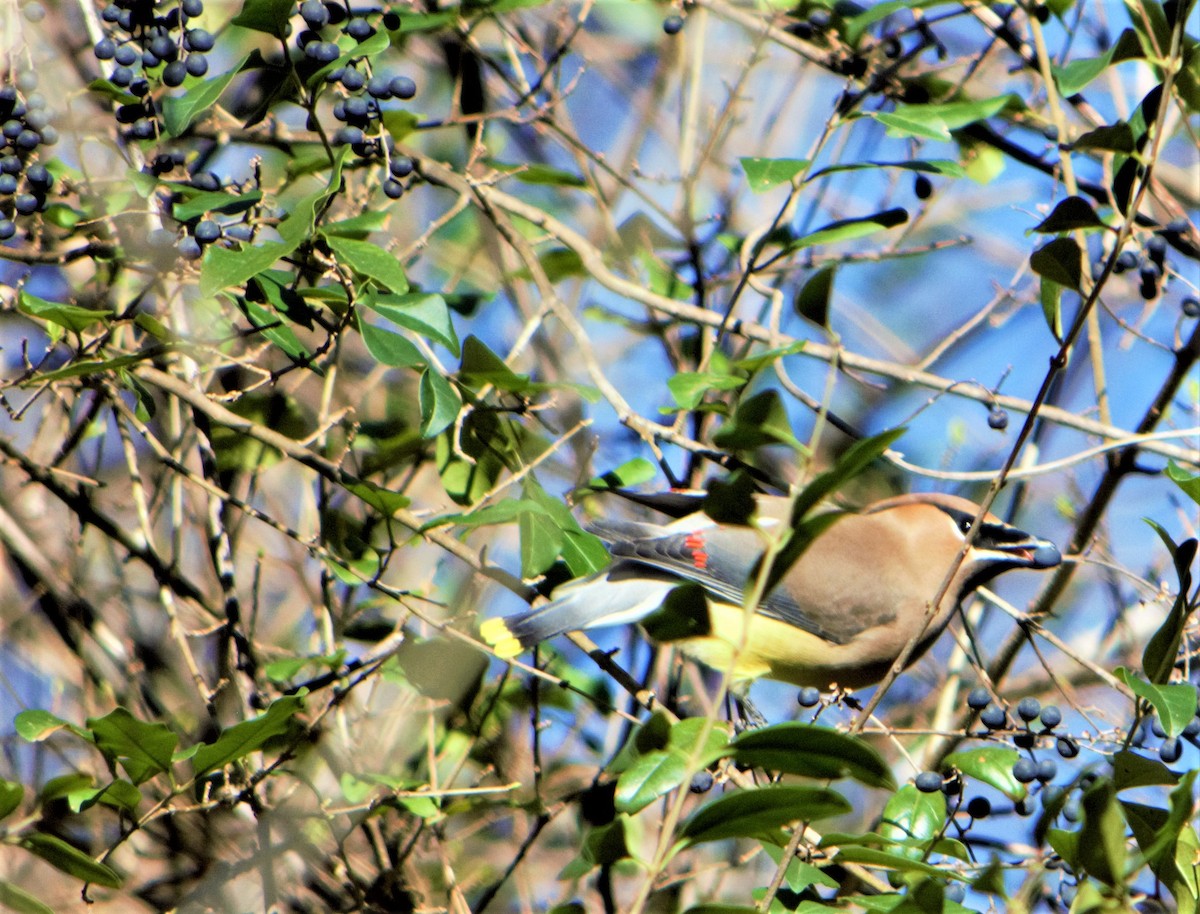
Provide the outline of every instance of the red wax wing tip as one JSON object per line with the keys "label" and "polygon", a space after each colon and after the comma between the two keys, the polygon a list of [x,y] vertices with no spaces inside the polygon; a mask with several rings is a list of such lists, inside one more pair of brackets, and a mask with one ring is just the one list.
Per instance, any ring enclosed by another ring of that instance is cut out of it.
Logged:
{"label": "red wax wing tip", "polygon": [[708,555],[705,549],[705,544],[703,535],[699,533],[692,533],[685,540],[685,546],[691,551],[693,564],[698,569],[702,570],[706,568],[708,563]]}

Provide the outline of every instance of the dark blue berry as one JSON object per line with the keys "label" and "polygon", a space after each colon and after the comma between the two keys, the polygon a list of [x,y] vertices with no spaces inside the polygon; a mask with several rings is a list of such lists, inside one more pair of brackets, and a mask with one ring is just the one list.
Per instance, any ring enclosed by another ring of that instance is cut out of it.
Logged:
{"label": "dark blue berry", "polygon": [[151,40],[148,48],[150,52],[162,61],[170,61],[175,59],[178,55],[178,48],[174,41],[167,35],[158,35]]}
{"label": "dark blue berry", "polygon": [[700,794],[708,792],[712,787],[714,783],[713,775],[707,771],[700,771],[694,775],[689,785],[689,792],[696,794]]}
{"label": "dark blue berry", "polygon": [[117,64],[128,67],[132,66],[139,60],[140,56],[139,52],[131,44],[126,44],[117,48],[114,54],[114,58]]}
{"label": "dark blue berry", "polygon": [[337,44],[333,42],[318,42],[309,46],[313,49],[312,54],[315,60],[321,63],[330,63],[337,60],[340,56],[341,52]]}
{"label": "dark blue berry", "polygon": [[311,29],[317,30],[328,24],[331,15],[323,3],[318,0],[304,0],[299,9],[300,15]]}
{"label": "dark blue berry", "polygon": [[176,247],[180,254],[187,259],[198,259],[202,254],[202,249],[200,244],[193,236],[187,235],[178,241]]}
{"label": "dark blue berry", "polygon": [[111,4],[106,6],[101,13],[101,19],[106,22],[111,24],[116,22],[120,14],[120,10],[115,4]]}
{"label": "dark blue berry", "polygon": [[389,164],[389,170],[392,176],[398,178],[402,178],[411,174],[414,169],[414,164],[412,159],[407,156],[400,156],[398,155],[391,158]]}
{"label": "dark blue berry", "polygon": [[1013,766],[1012,772],[1015,780],[1021,783],[1027,783],[1031,782],[1037,778],[1037,764],[1028,758],[1020,758]]}
{"label": "dark blue berry", "polygon": [[21,132],[24,128],[23,124],[20,120],[14,119],[10,119],[3,124],[0,128],[0,132],[8,139],[15,139]]}
{"label": "dark blue berry", "polygon": [[1057,763],[1052,759],[1043,759],[1037,762],[1036,771],[1036,776],[1037,780],[1043,783],[1048,783],[1052,781],[1057,773]]}
{"label": "dark blue berry", "polygon": [[1003,708],[993,702],[986,706],[980,715],[980,721],[984,726],[990,730],[999,730],[1004,729],[1007,725],[1007,717]]}
{"label": "dark blue berry", "polygon": [[1062,720],[1062,714],[1059,708],[1054,705],[1048,705],[1042,708],[1040,715],[1040,719],[1043,726],[1048,729],[1052,729],[1060,724]]}
{"label": "dark blue berry", "polygon": [[1151,719],[1150,723],[1150,727],[1155,736],[1161,739],[1165,738],[1168,734],[1157,716]]}
{"label": "dark blue berry", "polygon": [[662,26],[663,31],[668,35],[676,35],[681,31],[684,25],[684,21],[682,17],[678,15],[667,16],[663,21]]}
{"label": "dark blue berry", "polygon": [[361,143],[364,138],[363,132],[360,128],[352,126],[340,127],[334,136],[334,142],[341,145],[349,145]]}
{"label": "dark blue berry", "polygon": [[914,195],[919,199],[927,199],[932,195],[933,187],[931,180],[925,175],[917,175],[914,181]]}
{"label": "dark blue berry", "polygon": [[365,119],[369,116],[370,108],[367,99],[361,96],[353,96],[346,99],[344,103],[344,108],[345,114],[348,119]]}
{"label": "dark blue berry", "polygon": [[27,95],[35,90],[38,84],[38,77],[36,73],[31,70],[26,70],[17,76],[17,86],[19,90]]}
{"label": "dark blue berry", "polygon": [[988,420],[988,424],[991,429],[1002,431],[1008,427],[1009,417],[1007,411],[999,407],[994,407],[989,411]]}
{"label": "dark blue berry", "polygon": [[15,194],[18,186],[18,182],[16,176],[11,174],[4,173],[0,175],[0,194],[7,195]]}
{"label": "dark blue berry", "polygon": [[1069,737],[1059,737],[1056,742],[1056,750],[1061,757],[1065,759],[1072,759],[1079,755],[1079,748],[1077,743]]}
{"label": "dark blue berry", "polygon": [[158,66],[161,62],[151,51],[144,51],[141,58],[142,67],[148,70]]}
{"label": "dark blue berry", "polygon": [[345,89],[349,91],[356,92],[364,87],[366,80],[362,73],[347,66],[341,76],[341,82]]}
{"label": "dark blue berry", "polygon": [[966,892],[966,887],[960,883],[951,883],[945,887],[944,894],[944,898],[949,901],[956,903],[960,903],[964,900]]}
{"label": "dark blue berry", "polygon": [[391,95],[390,80],[383,76],[374,76],[367,82],[367,92],[373,97],[380,100],[387,100]]}
{"label": "dark blue berry", "polygon": [[194,52],[187,57],[185,66],[188,74],[194,77],[200,77],[205,75],[208,71],[209,65],[205,54]]}
{"label": "dark blue berry", "polygon": [[151,139],[155,136],[156,130],[156,122],[150,118],[141,118],[134,123],[130,131],[133,138],[140,140],[146,140]]}
{"label": "dark blue berry", "polygon": [[238,241],[247,242],[251,240],[253,233],[253,227],[245,223],[240,223],[227,227],[224,231],[225,237]]}
{"label": "dark blue berry", "polygon": [[183,14],[192,18],[197,18],[203,14],[203,0],[183,0],[181,7]]}
{"label": "dark blue berry", "polygon": [[192,186],[205,191],[215,191],[220,189],[221,185],[220,179],[214,173],[205,171],[193,175],[191,182]]}
{"label": "dark blue berry", "polygon": [[6,218],[0,217],[0,241],[12,238],[16,232],[16,226],[14,222]]}
{"label": "dark blue berry", "polygon": [[1074,823],[1080,821],[1082,812],[1080,803],[1075,800],[1071,800],[1062,808],[1062,816],[1067,822]]}
{"label": "dark blue berry", "polygon": [[30,151],[36,148],[41,142],[42,137],[38,132],[27,129],[23,129],[14,141],[15,146],[19,149]]}
{"label": "dark blue berry", "polygon": [[382,21],[384,28],[390,31],[394,31],[400,28],[401,24],[401,17],[394,11],[390,10],[385,12]]}
{"label": "dark blue berry", "polygon": [[1184,316],[1192,318],[1200,317],[1200,300],[1195,297],[1186,297],[1181,303],[1181,310]]}
{"label": "dark blue berry", "polygon": [[210,220],[203,220],[197,224],[193,232],[196,239],[202,244],[208,244],[220,239],[222,232],[221,227],[214,221]]}
{"label": "dark blue berry", "polygon": [[967,700],[968,707],[974,710],[981,710],[989,704],[991,700],[990,694],[986,688],[982,686],[977,686],[972,689],[968,695]]}
{"label": "dark blue berry", "polygon": [[375,33],[374,29],[366,19],[360,17],[356,17],[349,20],[345,27],[346,34],[358,41],[363,41],[370,37]]}
{"label": "dark blue berry", "polygon": [[808,686],[801,688],[798,692],[797,700],[800,706],[805,707],[814,707],[820,702],[821,698],[820,690],[815,687]]}
{"label": "dark blue berry", "polygon": [[168,64],[164,68],[161,75],[161,79],[164,85],[168,87],[176,87],[182,85],[187,75],[186,62],[179,60],[175,60]]}
{"label": "dark blue berry", "polygon": [[1159,749],[1160,759],[1167,764],[1172,764],[1178,761],[1182,755],[1183,749],[1181,741],[1176,738],[1170,738],[1163,741]]}
{"label": "dark blue berry", "polygon": [[0,173],[16,175],[21,173],[22,167],[20,159],[11,154],[0,157]]}
{"label": "dark blue berry", "polygon": [[116,53],[117,48],[115,43],[110,37],[105,37],[95,44],[93,51],[94,55],[98,60],[110,60],[114,58]]}
{"label": "dark blue berry", "polygon": [[109,78],[114,85],[121,86],[128,86],[131,82],[133,78],[132,70],[127,66],[122,65],[115,68]]}
{"label": "dark blue berry", "polygon": [[414,97],[417,90],[415,82],[411,78],[404,76],[397,76],[390,79],[389,86],[391,94],[397,98],[403,100],[407,100]]}
{"label": "dark blue berry", "polygon": [[149,94],[150,88],[149,81],[143,77],[139,77],[131,82],[127,90],[136,97],[142,98]]}
{"label": "dark blue berry", "polygon": [[1122,273],[1136,268],[1138,259],[1136,254],[1131,251],[1123,251],[1118,256],[1114,264],[1114,273]]}
{"label": "dark blue berry", "polygon": [[54,146],[58,141],[59,137],[57,129],[53,125],[48,125],[40,131],[43,146]]}
{"label": "dark blue berry", "polygon": [[199,28],[189,29],[185,34],[185,45],[189,51],[208,52],[214,47],[215,39],[213,35],[206,30]]}
{"label": "dark blue berry", "polygon": [[915,785],[918,790],[925,793],[933,793],[941,790],[943,783],[943,778],[939,773],[931,771],[924,771],[917,775],[915,779]]}
{"label": "dark blue berry", "polygon": [[1036,719],[1039,715],[1041,711],[1041,706],[1039,700],[1033,697],[1025,697],[1017,704],[1017,712],[1021,719],[1027,723]]}
{"label": "dark blue berry", "polygon": [[383,190],[385,195],[391,199],[398,199],[404,194],[404,187],[400,182],[388,177],[383,183]]}
{"label": "dark blue berry", "polygon": [[14,196],[14,207],[17,213],[24,215],[30,215],[37,211],[39,207],[39,201],[37,197],[32,194],[25,193]]}
{"label": "dark blue berry", "polygon": [[991,812],[991,803],[986,797],[978,796],[972,798],[968,803],[966,807],[967,812],[972,818],[979,819],[986,818]]}

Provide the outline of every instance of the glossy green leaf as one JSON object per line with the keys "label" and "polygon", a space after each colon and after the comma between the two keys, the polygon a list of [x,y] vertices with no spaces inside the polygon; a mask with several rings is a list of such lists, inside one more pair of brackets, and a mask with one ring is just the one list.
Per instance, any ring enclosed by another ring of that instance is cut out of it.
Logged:
{"label": "glossy green leaf", "polygon": [[385,516],[393,516],[395,512],[409,506],[411,500],[402,494],[392,491],[367,480],[356,479],[343,483],[346,490],[350,492],[374,508]]}
{"label": "glossy green leaf", "polygon": [[90,718],[85,722],[93,732],[97,748],[111,761],[119,761],[134,784],[140,784],[160,773],[169,770],[179,738],[165,725],[138,720],[126,708],[118,707],[102,718]]}
{"label": "glossy green leaf", "polygon": [[747,378],[726,374],[719,374],[711,372],[679,372],[668,379],[667,386],[678,408],[684,410],[691,410],[696,408],[709,390],[734,390],[747,384]]}
{"label": "glossy green leaf", "polygon": [[825,175],[848,171],[871,170],[892,168],[949,177],[963,177],[967,174],[961,164],[952,160],[944,159],[933,159],[929,160],[913,159],[901,161],[873,161],[837,164],[822,168],[807,176],[806,183],[810,183]]}
{"label": "glossy green leaf", "polygon": [[494,159],[488,159],[487,164],[501,172],[510,175],[520,182],[532,185],[546,185],[578,188],[587,186],[586,180],[580,175],[539,163],[518,164],[502,162]]}
{"label": "glossy green leaf", "polygon": [[776,390],[766,390],[741,401],[736,408],[733,418],[725,423],[716,433],[713,440],[718,447],[731,450],[747,450],[771,444],[784,444],[796,450],[803,450],[804,446],[794,437],[785,406]]}
{"label": "glossy green leaf", "polygon": [[622,464],[617,467],[591,479],[588,483],[588,488],[599,491],[630,488],[646,483],[658,477],[658,467],[651,461],[642,457],[636,457]]}
{"label": "glossy green leaf", "polygon": [[745,173],[749,188],[756,193],[762,193],[780,184],[791,182],[809,166],[809,159],[743,157],[739,160]]}
{"label": "glossy green leaf", "polygon": [[1114,786],[1110,780],[1102,777],[1084,793],[1082,799],[1083,821],[1079,830],[1078,857],[1079,864],[1088,874],[1110,887],[1121,886],[1128,862],[1125,843],[1126,825],[1120,806],[1116,801]]}
{"label": "glossy green leaf", "polygon": [[214,742],[200,746],[193,757],[194,772],[197,778],[261,749],[271,740],[288,735],[296,725],[295,717],[303,707],[302,695],[292,695],[275,700],[263,715],[225,729]]}
{"label": "glossy green leaf", "polygon": [[564,537],[560,528],[548,514],[542,511],[524,511],[518,517],[518,527],[520,538],[520,552],[522,576],[526,578],[534,578],[548,570],[560,553],[564,543]]}
{"label": "glossy green leaf", "polygon": [[1169,461],[1166,471],[1167,476],[1188,496],[1200,506],[1200,474],[1192,475],[1172,461]]}
{"label": "glossy green leaf", "polygon": [[1118,121],[1110,125],[1105,125],[1083,133],[1069,146],[1070,151],[1095,149],[1111,151],[1128,155],[1135,151],[1136,144],[1132,128],[1124,121]]}
{"label": "glossy green leaf", "polygon": [[1118,667],[1114,672],[1134,693],[1152,705],[1163,727],[1172,738],[1178,736],[1195,715],[1197,707],[1197,687],[1190,683],[1154,684],[1147,682],[1125,667]]}
{"label": "glossy green leaf", "polygon": [[1076,229],[1107,228],[1106,224],[1100,218],[1091,204],[1081,196],[1069,196],[1059,202],[1044,220],[1031,230],[1035,233],[1057,233],[1071,231]]}
{"label": "glossy green leaf", "polygon": [[879,834],[895,844],[899,854],[909,859],[922,860],[926,855],[926,847],[941,836],[944,831],[947,813],[945,796],[941,792],[927,793],[918,790],[911,784],[906,784],[894,793],[885,806],[881,822],[877,828]]}
{"label": "glossy green leaf", "polygon": [[1179,779],[1159,758],[1146,756],[1135,751],[1122,749],[1116,752],[1111,759],[1112,780],[1118,791],[1141,787],[1165,785],[1175,785]]}
{"label": "glossy green leaf", "polygon": [[170,138],[179,137],[198,118],[213,106],[239,72],[248,59],[248,54],[222,73],[209,79],[190,85],[181,95],[167,95],[162,102],[163,124],[165,135]]}
{"label": "glossy green leaf", "polygon": [[22,836],[19,842],[20,846],[46,861],[57,869],[82,881],[110,888],[121,888],[123,881],[116,871],[94,859],[56,836],[43,833],[32,833]]}
{"label": "glossy green leaf", "polygon": [[1056,341],[1061,343],[1063,338],[1061,297],[1063,287],[1058,283],[1043,277],[1039,285],[1039,298],[1044,318]]}
{"label": "glossy green leaf", "polygon": [[261,202],[263,195],[261,190],[255,189],[239,194],[222,191],[188,192],[187,186],[181,182],[174,182],[170,184],[183,198],[173,206],[172,213],[175,219],[185,222],[211,212],[221,213],[229,215],[244,212]]}
{"label": "glossy green leaf", "polygon": [[290,28],[289,21],[295,7],[295,0],[245,0],[241,11],[233,19],[231,24],[252,30],[264,32],[280,39],[285,39]]}
{"label": "glossy green leaf", "polygon": [[979,746],[951,754],[944,761],[944,767],[956,769],[969,777],[990,785],[1014,801],[1024,798],[1027,793],[1026,786],[1014,780],[1012,768],[1020,756],[1017,750],[999,747]]}
{"label": "glossy green leaf", "polygon": [[740,764],[763,768],[769,771],[825,779],[849,777],[873,787],[893,789],[896,783],[885,761],[872,746],[858,738],[823,727],[797,722],[788,722],[747,731],[732,740],[733,758]]}
{"label": "glossy green leaf", "polygon": [[1143,57],[1141,45],[1133,29],[1125,29],[1115,42],[1111,44],[1105,53],[1093,58],[1076,59],[1063,66],[1052,66],[1051,70],[1060,92],[1065,96],[1072,96],[1079,92],[1111,65],[1130,59]]}
{"label": "glossy green leaf", "polygon": [[[293,359],[302,362],[309,362],[310,353],[291,328],[283,320],[280,315],[264,307],[258,303],[244,298],[239,298],[238,303],[249,322],[260,334]],[[313,370],[317,370],[319,366],[310,366]]]}
{"label": "glossy green leaf", "polygon": [[0,819],[5,818],[20,806],[24,796],[24,788],[22,784],[0,778]]}
{"label": "glossy green leaf", "polygon": [[685,822],[679,836],[690,845],[731,838],[771,838],[777,830],[793,822],[811,822],[850,812],[853,807],[842,795],[830,789],[789,785],[740,790],[708,802]]}
{"label": "glossy green leaf", "polygon": [[38,709],[30,709],[18,713],[14,721],[14,727],[20,737],[28,742],[41,742],[60,729],[67,729],[78,735],[82,735],[90,741],[92,735],[86,731],[81,732],[80,728],[46,711]]}
{"label": "glossy green leaf", "polygon": [[829,265],[819,269],[808,277],[796,295],[793,304],[795,312],[800,316],[822,327],[828,327],[829,311],[834,279],[837,269],[835,265]]}
{"label": "glossy green leaf", "polygon": [[660,797],[680,786],[688,774],[687,758],[684,754],[659,750],[639,757],[619,776],[615,798],[617,809],[623,812],[636,813]]}

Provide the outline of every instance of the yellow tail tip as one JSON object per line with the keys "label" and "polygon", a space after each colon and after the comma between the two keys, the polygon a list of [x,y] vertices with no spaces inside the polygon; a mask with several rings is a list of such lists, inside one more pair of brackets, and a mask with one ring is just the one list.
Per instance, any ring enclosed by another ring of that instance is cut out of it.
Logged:
{"label": "yellow tail tip", "polygon": [[519,655],[524,649],[521,643],[512,634],[503,618],[491,618],[483,622],[480,628],[480,635],[484,641],[492,647],[495,655],[501,659],[510,660]]}

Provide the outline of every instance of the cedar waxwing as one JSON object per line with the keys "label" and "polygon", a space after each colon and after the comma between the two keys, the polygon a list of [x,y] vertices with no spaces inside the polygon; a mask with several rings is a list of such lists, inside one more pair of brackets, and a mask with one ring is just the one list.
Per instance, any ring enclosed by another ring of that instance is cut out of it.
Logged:
{"label": "cedar waxwing", "polygon": [[[764,551],[764,533],[790,516],[790,499],[758,496],[756,521],[762,529],[718,523],[698,512],[666,525],[606,520],[587,527],[607,544],[615,561],[604,571],[556,587],[548,604],[512,616],[484,621],[480,634],[505,660],[542,641],[569,631],[641,621],[657,611],[674,587],[690,582],[703,588],[708,614],[695,633],[670,642],[715,670],[730,670],[735,687],[763,677],[803,686],[857,688],[880,681],[922,624],[928,607],[960,549],[979,506],[961,497],[938,494],[912,494],[889,498],[843,516],[818,535],[749,616],[749,630],[735,667],[730,667],[747,615],[743,607],[745,586]],[[976,587],[1010,568],[1050,569],[1062,560],[1056,546],[987,514],[910,662],[918,657],[936,640],[962,599]]]}

